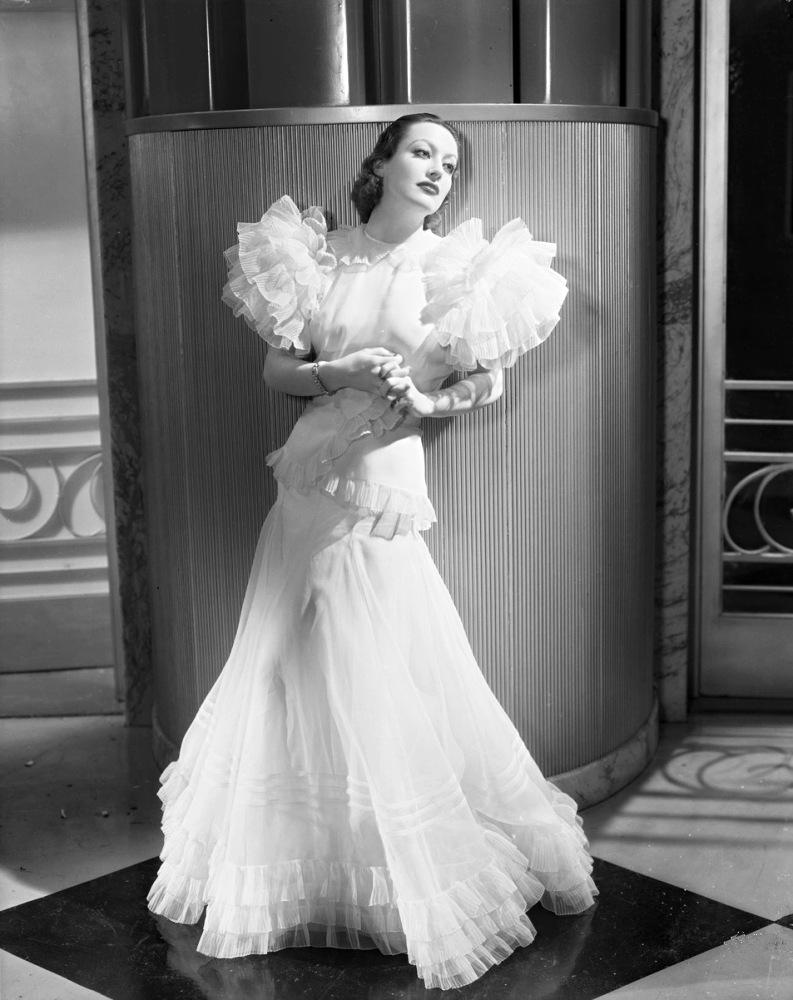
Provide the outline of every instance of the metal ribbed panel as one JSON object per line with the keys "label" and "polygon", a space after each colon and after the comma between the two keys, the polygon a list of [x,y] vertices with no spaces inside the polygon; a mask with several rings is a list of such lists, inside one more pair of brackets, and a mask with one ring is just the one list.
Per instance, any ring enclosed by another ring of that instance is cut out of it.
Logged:
{"label": "metal ribbed panel", "polygon": [[[599,122],[464,122],[469,144],[468,185],[453,204],[450,223],[479,214],[490,236],[498,224],[519,214],[537,237],[558,242],[558,266],[572,287],[561,324],[550,340],[508,374],[504,399],[470,418],[428,423],[425,432],[430,490],[440,523],[426,538],[454,596],[485,674],[544,769],[554,774],[598,758],[634,733],[649,714],[651,697],[653,457],[652,448],[652,131],[639,126]],[[260,377],[263,348],[218,300],[225,276],[221,250],[235,241],[234,220],[254,220],[273,199],[289,192],[299,204],[319,203],[330,210],[337,225],[355,221],[347,198],[353,175],[380,130],[374,122],[146,134],[132,139],[136,183],[139,326],[146,397],[148,492],[153,558],[158,712],[164,732],[178,740],[230,647],[258,528],[275,491],[263,455],[284,441],[300,405],[265,392]]]}
{"label": "metal ribbed panel", "polygon": [[173,136],[166,136],[153,149],[132,139],[130,146],[134,227],[134,265],[138,294],[136,300],[136,327],[139,364],[146,521],[148,535],[155,703],[169,732],[183,723],[177,712],[178,705],[196,703],[196,681],[193,673],[185,669],[168,670],[169,665],[183,664],[186,651],[191,650],[194,607],[189,549],[190,494],[187,488],[182,405],[186,377],[179,359],[182,333],[178,238],[174,217]]}
{"label": "metal ribbed panel", "polygon": [[[564,123],[552,129],[532,123],[510,126],[509,135],[487,123],[465,126],[474,157],[469,205],[461,213],[502,221],[520,214],[538,237],[558,242],[558,269],[568,277],[571,289],[562,323],[549,342],[511,371],[500,410],[500,437],[490,438],[490,412],[454,426],[454,450],[428,442],[431,489],[440,520],[432,545],[468,626],[473,644],[493,688],[547,769],[558,772],[595,758],[630,736],[650,711],[651,675],[653,462],[651,424],[652,133],[630,127]],[[495,582],[481,572],[481,561],[493,556]],[[458,538],[472,539],[479,556],[459,550]],[[448,469],[469,469],[449,482]],[[480,528],[500,525],[496,538]],[[496,180],[489,185],[476,183],[485,176]]]}

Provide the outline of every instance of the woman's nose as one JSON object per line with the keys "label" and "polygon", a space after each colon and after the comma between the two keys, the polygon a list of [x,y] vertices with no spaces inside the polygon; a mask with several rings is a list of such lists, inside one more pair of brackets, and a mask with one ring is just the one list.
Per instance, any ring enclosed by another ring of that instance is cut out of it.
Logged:
{"label": "woman's nose", "polygon": [[430,179],[435,180],[439,179],[441,175],[441,171],[438,167],[431,165],[428,170],[427,174]]}

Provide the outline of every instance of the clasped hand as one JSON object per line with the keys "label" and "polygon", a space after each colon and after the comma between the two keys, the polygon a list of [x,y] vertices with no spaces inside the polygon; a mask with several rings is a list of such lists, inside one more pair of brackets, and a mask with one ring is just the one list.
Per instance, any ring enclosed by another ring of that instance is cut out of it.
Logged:
{"label": "clasped hand", "polygon": [[342,362],[346,370],[346,384],[350,386],[388,399],[392,407],[398,411],[420,417],[430,416],[434,411],[432,398],[417,389],[412,379],[409,366],[404,365],[402,356],[383,348],[366,348],[353,353],[345,357]]}

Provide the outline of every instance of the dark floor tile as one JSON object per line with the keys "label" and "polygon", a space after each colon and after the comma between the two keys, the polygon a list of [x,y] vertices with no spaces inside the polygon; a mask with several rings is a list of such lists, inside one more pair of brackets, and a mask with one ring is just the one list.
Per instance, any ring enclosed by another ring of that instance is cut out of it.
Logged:
{"label": "dark floor tile", "polygon": [[[159,863],[154,859],[0,913],[0,947],[114,1000],[349,1000],[412,1000],[428,995],[405,957],[321,949],[296,949],[236,960],[208,959],[194,951],[199,929],[154,919],[146,908],[146,895]],[[539,933],[534,945],[520,950],[473,985],[459,991],[433,992],[432,997],[462,996],[469,1000],[580,1000],[589,1000],[723,943],[734,934],[752,932],[770,921],[597,859],[594,873],[601,895],[595,908],[577,917],[555,917],[538,907],[530,912]]]}

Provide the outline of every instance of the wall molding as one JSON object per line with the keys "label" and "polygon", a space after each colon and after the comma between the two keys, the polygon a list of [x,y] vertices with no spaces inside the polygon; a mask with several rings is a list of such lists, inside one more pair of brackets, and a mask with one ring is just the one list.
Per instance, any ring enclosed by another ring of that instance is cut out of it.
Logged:
{"label": "wall molding", "polygon": [[[0,494],[0,541],[6,545],[28,539],[51,539],[63,542],[64,538],[105,537],[101,444],[96,380],[0,383],[0,473],[4,481]],[[37,551],[39,561],[44,553]]]}
{"label": "wall molding", "polygon": [[10,672],[108,665],[113,662],[109,601],[108,558],[103,499],[102,460],[96,380],[0,382],[0,549],[4,558],[0,567],[0,621],[4,639],[1,671]]}

